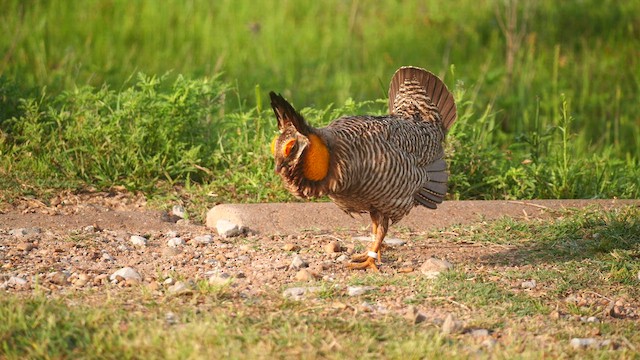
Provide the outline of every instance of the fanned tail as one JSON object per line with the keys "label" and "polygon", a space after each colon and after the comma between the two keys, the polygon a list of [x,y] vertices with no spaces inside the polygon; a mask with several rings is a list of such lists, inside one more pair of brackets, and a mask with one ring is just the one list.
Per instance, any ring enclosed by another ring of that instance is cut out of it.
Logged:
{"label": "fanned tail", "polygon": [[457,112],[454,98],[445,85],[437,76],[421,68],[406,66],[398,69],[392,78],[389,91],[389,111],[391,115],[409,118],[412,118],[417,116],[426,121],[439,121],[447,131],[455,121],[457,117]]}

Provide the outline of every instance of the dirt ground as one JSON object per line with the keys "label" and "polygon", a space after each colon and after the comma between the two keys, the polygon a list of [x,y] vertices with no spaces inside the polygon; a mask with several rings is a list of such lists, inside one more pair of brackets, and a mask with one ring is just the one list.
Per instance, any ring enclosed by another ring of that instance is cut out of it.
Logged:
{"label": "dirt ground", "polygon": [[[194,283],[200,280],[217,281],[232,281],[231,291],[240,297],[258,296],[265,293],[281,293],[284,289],[320,279],[345,288],[353,271],[346,268],[350,254],[365,250],[367,229],[309,230],[298,234],[278,235],[258,233],[227,239],[221,238],[214,229],[179,218],[171,214],[147,210],[144,198],[115,194],[98,193],[84,195],[62,194],[46,204],[36,200],[23,199],[11,207],[6,206],[0,213],[0,283],[5,291],[27,293],[37,288],[50,293],[62,293],[89,290],[99,293],[115,287],[147,286],[150,291],[160,294],[181,290],[176,288],[176,282]],[[400,225],[400,230],[393,230],[388,237],[400,238],[404,244],[387,247],[383,253],[384,264],[379,268],[383,274],[416,273],[428,257],[444,259],[458,266],[492,266],[496,271],[495,255],[509,253],[510,245],[468,243],[457,241],[455,232],[440,232],[431,239],[428,232],[413,232]],[[404,312],[407,306],[405,300],[413,295],[411,286],[389,288],[381,287],[378,291],[393,291],[397,296],[385,298],[384,308]],[[112,276],[117,270],[131,266],[142,279],[126,279]],[[456,213],[458,221],[478,219],[478,214],[471,210],[466,214],[461,210]],[[145,244],[135,245],[131,238],[136,235],[144,237]],[[501,264],[502,271],[518,265]],[[632,306],[630,316],[638,316]],[[538,204],[533,210],[542,211]],[[183,242],[172,240],[179,237]]]}

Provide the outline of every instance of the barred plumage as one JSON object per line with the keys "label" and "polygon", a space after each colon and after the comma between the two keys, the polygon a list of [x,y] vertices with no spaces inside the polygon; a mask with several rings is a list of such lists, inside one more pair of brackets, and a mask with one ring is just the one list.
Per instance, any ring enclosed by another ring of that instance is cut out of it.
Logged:
{"label": "barred plumage", "polygon": [[[286,100],[272,92],[271,103],[277,118],[280,134],[273,142],[277,171],[291,192],[300,197],[307,197],[328,195],[340,208],[349,213],[371,213],[375,241],[371,251],[380,254],[380,245],[385,235],[390,221],[394,223],[409,213],[414,206],[421,205],[434,209],[442,202],[446,193],[448,176],[444,158],[443,143],[446,132],[456,119],[456,110],[453,97],[439,78],[423,69],[412,67],[401,67],[392,78],[389,93],[389,116],[353,116],[339,118],[326,127],[317,129],[308,125]],[[362,262],[351,267],[377,269],[369,252],[353,259]]]}

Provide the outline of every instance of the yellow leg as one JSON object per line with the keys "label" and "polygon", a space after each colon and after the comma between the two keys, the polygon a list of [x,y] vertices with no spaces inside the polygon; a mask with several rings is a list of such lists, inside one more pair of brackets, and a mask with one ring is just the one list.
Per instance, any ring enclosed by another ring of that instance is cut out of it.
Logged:
{"label": "yellow leg", "polygon": [[371,212],[372,225],[372,229],[374,240],[371,246],[366,253],[354,255],[352,258],[353,263],[351,263],[347,266],[351,269],[365,270],[370,269],[374,271],[379,271],[376,265],[376,259],[378,260],[378,264],[381,264],[381,251],[382,243],[387,232],[389,223],[389,219],[383,215],[377,212]]}

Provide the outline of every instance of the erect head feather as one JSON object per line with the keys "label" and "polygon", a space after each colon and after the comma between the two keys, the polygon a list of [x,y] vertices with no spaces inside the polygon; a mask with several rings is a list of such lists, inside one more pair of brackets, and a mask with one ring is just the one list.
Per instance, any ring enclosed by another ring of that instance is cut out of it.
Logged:
{"label": "erect head feather", "polygon": [[303,135],[307,136],[312,133],[312,129],[306,122],[302,116],[281,96],[273,92],[270,92],[271,105],[273,109],[278,122],[278,128],[282,134],[289,126],[293,126],[297,131]]}

